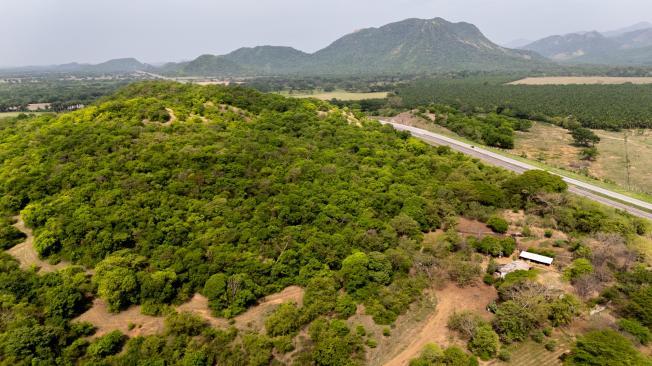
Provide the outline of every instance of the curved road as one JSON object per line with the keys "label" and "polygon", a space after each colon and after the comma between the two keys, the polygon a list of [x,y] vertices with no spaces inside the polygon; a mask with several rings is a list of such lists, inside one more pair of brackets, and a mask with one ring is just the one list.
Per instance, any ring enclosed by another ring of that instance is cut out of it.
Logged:
{"label": "curved road", "polygon": [[[439,145],[448,146],[457,151],[484,161],[484,162],[510,170],[518,173],[522,173],[526,171],[540,169],[534,166],[460,141],[422,129],[389,121],[380,120],[381,123],[391,125],[397,130],[410,132],[414,136],[432,145]],[[614,208],[625,211],[635,216],[652,220],[652,204],[575,179],[556,174],[563,178],[564,181],[569,184],[569,191],[573,193]]]}

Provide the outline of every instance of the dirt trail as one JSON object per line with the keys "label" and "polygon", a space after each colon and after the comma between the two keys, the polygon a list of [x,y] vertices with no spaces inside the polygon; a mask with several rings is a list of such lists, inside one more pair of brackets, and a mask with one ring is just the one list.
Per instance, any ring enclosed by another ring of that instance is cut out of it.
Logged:
{"label": "dirt trail", "polygon": [[437,304],[435,312],[430,316],[421,329],[415,329],[414,335],[408,335],[409,343],[400,353],[387,362],[382,364],[386,366],[399,366],[408,365],[411,359],[418,357],[424,346],[429,343],[434,343],[444,347],[452,344],[454,339],[446,326],[449,316],[457,311],[470,310],[478,313],[484,317],[489,318],[490,314],[486,310],[486,306],[497,297],[496,289],[492,286],[480,285],[477,287],[459,288],[450,283],[446,288],[436,292],[437,300]]}
{"label": "dirt trail", "polygon": [[34,247],[34,236],[32,230],[26,226],[23,220],[20,216],[15,216],[14,219],[16,222],[13,226],[22,232],[27,236],[25,241],[7,250],[6,252],[11,255],[19,261],[21,269],[26,270],[34,266],[38,267],[40,272],[53,272],[66,267],[71,264],[62,261],[55,265],[53,265],[39,258],[38,254]]}
{"label": "dirt trail", "polygon": [[[98,328],[93,337],[101,336],[114,330],[118,330],[129,336],[150,335],[160,333],[164,330],[164,317],[148,316],[141,313],[141,306],[133,306],[119,313],[110,313],[105,301],[101,299],[95,299],[91,308],[74,320],[89,322]],[[287,302],[295,302],[301,305],[304,291],[301,287],[291,286],[278,293],[270,295],[260,300],[259,304],[250,308],[244,313],[234,318],[234,326],[240,329],[248,329],[263,330],[265,317],[279,304]],[[196,293],[191,300],[177,307],[176,310],[180,312],[189,312],[197,315],[204,319],[212,326],[218,328],[226,328],[231,325],[227,319],[214,317],[208,305],[208,298]]]}

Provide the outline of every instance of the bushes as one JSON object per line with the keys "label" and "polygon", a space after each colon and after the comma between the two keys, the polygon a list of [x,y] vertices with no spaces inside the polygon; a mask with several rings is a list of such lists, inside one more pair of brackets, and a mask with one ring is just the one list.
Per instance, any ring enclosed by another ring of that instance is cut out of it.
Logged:
{"label": "bushes", "polygon": [[9,220],[4,220],[0,219],[0,250],[6,250],[22,242],[26,237],[26,235],[11,225]]}
{"label": "bushes", "polygon": [[570,354],[566,359],[564,364],[569,366],[590,365],[628,365],[632,366],[637,365],[652,365],[652,361],[641,353],[625,338],[617,332],[610,330],[590,331],[579,338],[573,347]]}
{"label": "bushes", "polygon": [[509,228],[509,225],[507,221],[500,217],[494,216],[487,221],[487,226],[497,233],[503,234],[507,232]]}
{"label": "bushes", "polygon": [[516,248],[516,240],[510,237],[506,238],[499,238],[491,236],[486,236],[478,241],[479,240],[472,241],[472,245],[477,251],[481,253],[488,254],[494,257],[503,257],[508,256],[512,254]]}
{"label": "bushes", "polygon": [[87,347],[87,355],[92,358],[103,358],[107,356],[116,354],[120,351],[127,337],[118,331],[113,331],[97,339]]}
{"label": "bushes", "polygon": [[470,350],[481,359],[486,361],[496,356],[499,346],[499,338],[490,325],[485,324],[478,327],[475,332],[468,345]]}
{"label": "bushes", "polygon": [[286,303],[278,306],[278,307],[265,321],[265,325],[267,334],[273,337],[277,336],[292,335],[299,329],[300,323],[300,312],[295,303]]}
{"label": "bushes", "polygon": [[633,319],[618,319],[618,325],[619,329],[623,331],[628,333],[638,340],[642,345],[647,345],[652,339],[652,334],[649,329],[641,324],[637,320]]}
{"label": "bushes", "polygon": [[550,304],[549,315],[549,319],[553,327],[568,325],[580,312],[581,303],[572,295],[566,293],[563,297],[556,299]]}
{"label": "bushes", "polygon": [[591,263],[588,259],[582,258],[578,258],[571,263],[571,265],[564,270],[564,277],[569,280],[574,280],[584,275],[589,274],[593,272],[593,267]]}
{"label": "bushes", "polygon": [[443,350],[438,346],[434,344],[427,344],[422,351],[419,357],[410,361],[410,366],[423,366],[440,365],[463,366],[473,366],[478,364],[477,359],[467,354],[461,349],[458,347],[453,346]]}

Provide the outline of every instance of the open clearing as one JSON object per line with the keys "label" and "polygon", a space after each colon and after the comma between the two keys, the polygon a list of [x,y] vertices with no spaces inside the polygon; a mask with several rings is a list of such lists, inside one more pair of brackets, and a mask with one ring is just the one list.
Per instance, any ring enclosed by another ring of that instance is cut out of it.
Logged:
{"label": "open clearing", "polygon": [[[593,131],[602,139],[597,146],[599,154],[595,162],[584,162],[579,159],[580,148],[571,145],[573,140],[567,130],[550,124],[537,122],[528,132],[516,132],[515,147],[511,153],[555,167],[577,172],[586,171],[592,176],[603,180],[610,181],[630,191],[651,194],[652,190],[652,167],[649,163],[652,159],[652,130],[624,130],[620,132],[614,132],[598,130]],[[628,181],[626,153],[629,155],[629,183]],[[625,142],[625,134],[627,134],[627,146]]]}
{"label": "open clearing", "polygon": [[624,84],[628,83],[635,84],[652,84],[652,77],[608,77],[596,76],[594,77],[528,77],[523,79],[508,83],[508,85],[577,85],[600,84]]}
{"label": "open clearing", "polygon": [[13,226],[22,232],[27,236],[25,241],[16,245],[5,252],[11,255],[19,261],[21,269],[26,270],[35,267],[40,268],[40,272],[53,272],[69,265],[68,263],[63,262],[53,265],[44,260],[40,259],[34,247],[34,238],[32,230],[26,226],[20,215],[13,218],[17,221]]}
{"label": "open clearing", "polygon": [[[118,313],[110,313],[105,301],[99,298],[94,300],[91,308],[74,320],[76,321],[92,323],[97,329],[93,337],[99,337],[112,331],[118,330],[131,337],[143,335],[160,334],[164,329],[164,317],[144,315],[141,312],[142,306],[133,306]],[[278,293],[270,295],[260,300],[259,304],[250,308],[244,313],[235,317],[233,325],[237,328],[243,330],[249,330],[262,331],[264,327],[264,320],[278,305],[288,302],[302,303],[304,290],[296,286],[291,286]],[[206,320],[212,327],[227,328],[231,323],[226,319],[214,317],[208,306],[208,299],[197,293],[190,301],[179,306],[175,310],[182,312],[190,312]]]}
{"label": "open clearing", "polygon": [[324,100],[330,100],[334,99],[343,100],[347,100],[351,101],[369,99],[382,99],[387,97],[388,93],[386,92],[377,92],[363,93],[349,92],[341,90],[330,92],[317,91],[311,92],[301,91],[292,93],[285,91],[280,93],[281,95],[298,98],[314,98]]}
{"label": "open clearing", "polygon": [[475,287],[460,288],[450,283],[443,289],[436,292],[437,304],[435,312],[429,316],[422,328],[415,328],[412,334],[406,334],[404,338],[409,342],[400,352],[388,361],[382,364],[386,366],[399,366],[408,365],[410,360],[418,356],[426,344],[434,343],[444,347],[458,343],[447,327],[447,323],[449,316],[456,312],[467,310],[473,311],[488,319],[492,316],[486,309],[488,304],[498,296],[494,287],[481,284]]}

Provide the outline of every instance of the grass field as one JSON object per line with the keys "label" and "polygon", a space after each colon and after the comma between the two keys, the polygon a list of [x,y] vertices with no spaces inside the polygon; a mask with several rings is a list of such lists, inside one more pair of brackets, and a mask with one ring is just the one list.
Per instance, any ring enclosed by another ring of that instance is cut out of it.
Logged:
{"label": "grass field", "polygon": [[563,365],[559,358],[565,352],[569,351],[570,340],[563,336],[554,337],[558,347],[552,352],[547,350],[543,345],[530,340],[522,343],[517,343],[508,347],[511,355],[511,358],[509,362],[494,361],[488,364],[494,366],[502,365],[519,366],[552,366]]}
{"label": "grass field", "polygon": [[386,98],[388,94],[387,92],[379,92],[363,93],[349,92],[341,90],[335,90],[337,91],[329,92],[318,91],[310,92],[304,91],[292,93],[286,91],[279,93],[285,96],[300,98],[315,98],[323,100],[330,100],[334,99],[343,100],[347,100],[351,101],[369,99],[379,99]]}
{"label": "grass field", "polygon": [[32,114],[37,115],[46,113],[48,112],[0,112],[0,118],[11,117],[15,117],[22,113],[27,114]]}
{"label": "grass field", "polygon": [[575,85],[598,84],[624,84],[628,83],[635,84],[652,84],[652,77],[607,77],[598,76],[594,77],[529,77],[509,83],[509,85]]}
{"label": "grass field", "polygon": [[[485,149],[532,165],[544,170],[588,183],[647,202],[652,203],[652,185],[645,185],[648,180],[652,181],[652,166],[648,163],[652,155],[652,145],[649,151],[647,149],[640,152],[635,156],[646,156],[646,158],[637,158],[637,161],[632,161],[632,154],[630,150],[630,159],[632,167],[637,166],[637,175],[642,183],[632,184],[631,191],[624,185],[616,184],[617,180],[610,178],[619,175],[618,171],[610,171],[607,176],[600,168],[605,165],[610,153],[606,151],[600,160],[594,163],[595,167],[588,170],[594,178],[580,173],[577,168],[573,168],[566,164],[561,164],[564,160],[569,163],[572,155],[575,162],[579,160],[575,154],[580,150],[567,144],[571,141],[565,129],[548,124],[536,123],[528,133],[517,133],[515,150],[506,150],[484,146],[458,135],[451,131],[433,123],[429,123],[419,118],[412,118],[409,123],[401,122],[441,134],[472,145],[481,146]],[[598,149],[603,152],[607,143],[603,141],[598,145]],[[645,139],[652,131],[647,131],[640,139]],[[596,131],[600,134],[613,134],[610,132]]]}
{"label": "grass field", "polygon": [[[620,132],[594,131],[601,137],[601,141],[597,146],[599,153],[597,160],[591,163],[581,162],[578,156],[580,149],[571,145],[572,139],[566,130],[553,125],[542,123],[536,123],[530,131],[525,133],[518,132],[514,154],[556,167],[579,172],[586,171],[592,176],[612,182],[623,188],[633,192],[648,194],[652,194],[652,167],[649,163],[652,158],[652,130],[629,130]],[[627,170],[627,153],[629,157],[629,180]],[[627,134],[627,145],[625,145],[625,134]]]}

